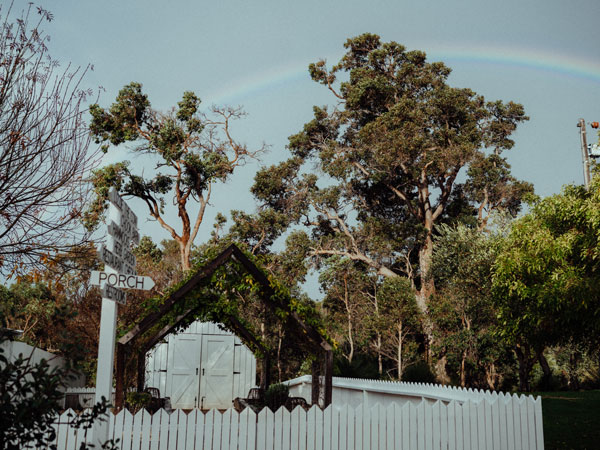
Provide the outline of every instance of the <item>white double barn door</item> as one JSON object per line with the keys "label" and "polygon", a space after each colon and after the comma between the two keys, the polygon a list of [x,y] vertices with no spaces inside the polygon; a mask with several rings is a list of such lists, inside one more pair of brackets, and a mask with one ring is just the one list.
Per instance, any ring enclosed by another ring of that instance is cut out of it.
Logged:
{"label": "white double barn door", "polygon": [[234,335],[179,334],[171,337],[169,348],[169,367],[171,374],[169,378],[171,403],[175,407],[184,409],[199,408],[205,409],[230,407],[233,393],[234,359]]}

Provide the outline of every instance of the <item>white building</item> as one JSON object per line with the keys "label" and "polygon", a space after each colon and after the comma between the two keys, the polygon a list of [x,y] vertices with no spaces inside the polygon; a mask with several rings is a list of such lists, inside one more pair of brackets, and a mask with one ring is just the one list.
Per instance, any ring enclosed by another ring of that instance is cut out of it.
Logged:
{"label": "white building", "polygon": [[169,397],[173,408],[190,409],[194,408],[209,409],[213,408],[222,409],[231,408],[233,399],[237,397],[246,397],[250,388],[255,387],[256,369],[256,360],[251,351],[242,343],[238,337],[227,331],[222,330],[216,324],[197,321],[181,333],[168,335],[163,342],[156,345],[146,356],[146,387],[159,388],[161,397]]}

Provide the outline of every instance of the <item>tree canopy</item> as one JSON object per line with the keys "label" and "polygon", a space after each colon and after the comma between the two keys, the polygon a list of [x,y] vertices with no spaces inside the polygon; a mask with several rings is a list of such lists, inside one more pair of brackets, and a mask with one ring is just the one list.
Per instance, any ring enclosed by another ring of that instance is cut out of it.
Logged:
{"label": "tree canopy", "polygon": [[[435,225],[450,215],[458,215],[478,204],[482,210],[480,222],[484,221],[483,210],[503,208],[516,214],[523,194],[532,190],[530,185],[518,182],[510,175],[509,166],[500,154],[514,145],[511,136],[519,123],[527,119],[521,105],[512,102],[488,101],[469,89],[450,87],[446,81],[451,70],[440,62],[428,62],[422,51],[409,51],[396,42],[383,43],[375,34],[363,34],[345,42],[346,55],[329,70],[324,60],[311,64],[309,68],[312,79],[329,89],[336,103],[334,107],[314,107],[314,120],[306,124],[302,131],[289,138],[290,160],[258,171],[252,191],[264,207],[286,214],[288,223],[304,224],[310,232],[306,236],[309,257],[316,261],[333,256],[341,256],[364,263],[386,278],[404,274],[415,281],[420,290],[419,305],[425,312],[427,298],[434,290],[434,279],[422,276],[430,270]],[[457,185],[457,177],[463,168],[469,170],[465,186]],[[319,169],[311,174],[310,163]]]}
{"label": "tree canopy", "polygon": [[[200,99],[192,92],[185,92],[175,108],[164,113],[153,110],[147,95],[143,93],[141,84],[132,82],[120,91],[115,101],[109,108],[105,109],[96,104],[90,107],[92,118],[90,129],[97,143],[102,144],[103,151],[108,151],[111,146],[118,150],[121,144],[134,143],[133,152],[151,155],[150,161],[156,162],[155,170],[149,177],[132,169],[128,161],[112,164],[95,171],[92,179],[96,196],[95,201],[86,212],[86,225],[92,229],[97,223],[106,209],[109,187],[115,187],[122,195],[139,198],[146,204],[150,218],[157,221],[179,245],[182,270],[187,270],[191,267],[190,256],[215,184],[227,181],[236,168],[258,155],[261,149],[252,151],[234,139],[231,128],[233,121],[242,117],[243,113],[240,109],[212,107],[210,115],[200,112]],[[168,202],[175,206],[181,224],[177,225],[167,216],[165,208]]]}
{"label": "tree canopy", "polygon": [[514,345],[527,373],[522,374],[522,388],[528,388],[525,377],[531,369],[532,363],[546,347],[571,340],[582,341],[598,336],[600,311],[600,182],[597,172],[588,191],[582,186],[566,186],[561,193],[540,200],[533,208],[531,212],[515,222],[500,251],[494,269],[493,287],[497,306],[499,310],[499,324],[503,338]]}

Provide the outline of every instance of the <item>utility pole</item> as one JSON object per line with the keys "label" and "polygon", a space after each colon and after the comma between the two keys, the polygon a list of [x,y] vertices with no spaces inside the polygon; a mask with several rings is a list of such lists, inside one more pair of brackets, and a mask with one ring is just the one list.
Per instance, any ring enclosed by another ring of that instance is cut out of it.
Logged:
{"label": "utility pole", "polygon": [[590,167],[588,150],[587,145],[586,129],[585,120],[582,118],[580,118],[577,125],[580,129],[580,134],[582,155],[583,165],[584,179],[584,183],[586,190],[589,189],[590,181],[591,178],[590,173]]}

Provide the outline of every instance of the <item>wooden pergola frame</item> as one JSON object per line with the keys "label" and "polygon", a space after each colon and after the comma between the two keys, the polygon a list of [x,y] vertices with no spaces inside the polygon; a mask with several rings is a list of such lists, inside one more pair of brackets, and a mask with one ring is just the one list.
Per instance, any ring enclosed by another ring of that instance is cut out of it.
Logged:
{"label": "wooden pergola frame", "polygon": [[[275,292],[271,286],[267,277],[235,244],[231,244],[228,248],[202,267],[180,288],[169,296],[157,311],[150,313],[144,318],[117,342],[116,379],[116,390],[115,407],[120,410],[124,405],[125,367],[126,356],[131,354],[131,350],[135,341],[155,325],[204,280],[213,274],[215,270],[232,259],[241,264],[260,286],[260,300],[273,311],[277,308],[283,309],[302,332],[297,335],[304,340],[315,356],[321,356],[313,363],[312,370],[313,379],[311,400],[313,404],[318,404],[323,408],[332,403],[332,392],[333,350],[329,343],[314,327],[305,323],[299,315],[291,309],[289,304],[274,301]],[[173,322],[167,325],[153,335],[137,352],[137,376],[138,390],[143,390],[145,383],[145,353],[176,328],[186,319],[198,312],[198,306],[187,310],[175,318]],[[225,316],[232,330],[245,342],[260,350],[263,355],[262,362],[261,387],[266,390],[270,383],[271,352],[234,316]]]}

